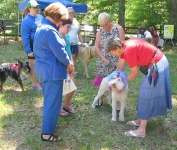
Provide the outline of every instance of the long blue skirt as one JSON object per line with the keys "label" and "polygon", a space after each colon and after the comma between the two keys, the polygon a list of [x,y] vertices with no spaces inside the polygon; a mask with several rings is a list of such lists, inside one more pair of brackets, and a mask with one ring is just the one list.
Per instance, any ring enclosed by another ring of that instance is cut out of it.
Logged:
{"label": "long blue skirt", "polygon": [[170,70],[168,61],[165,55],[164,55],[158,63],[156,64],[158,68],[159,76],[156,86],[154,88],[154,85],[153,80],[151,84],[150,84],[148,80],[148,75],[143,78],[140,88],[139,93],[137,105],[136,109],[137,113],[137,118],[139,118],[143,120],[147,120],[152,117],[159,116],[166,116],[167,114],[167,109],[172,109],[172,96],[171,92],[170,75]]}

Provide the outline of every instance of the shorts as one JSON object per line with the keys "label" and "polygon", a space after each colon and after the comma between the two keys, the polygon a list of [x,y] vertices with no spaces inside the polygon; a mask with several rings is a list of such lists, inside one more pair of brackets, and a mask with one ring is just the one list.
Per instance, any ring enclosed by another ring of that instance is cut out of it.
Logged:
{"label": "shorts", "polygon": [[[33,41],[34,40],[30,39],[30,47],[33,53]],[[28,59],[35,59],[35,57],[33,56],[28,56]]]}
{"label": "shorts", "polygon": [[74,54],[78,54],[78,45],[71,45],[71,53]]}
{"label": "shorts", "polygon": [[35,59],[35,57],[33,56],[28,56],[28,59]]}

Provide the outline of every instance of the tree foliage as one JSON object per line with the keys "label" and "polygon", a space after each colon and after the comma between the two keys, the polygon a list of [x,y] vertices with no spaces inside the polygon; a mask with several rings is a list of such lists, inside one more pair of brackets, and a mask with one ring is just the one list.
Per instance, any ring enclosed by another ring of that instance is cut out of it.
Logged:
{"label": "tree foliage", "polygon": [[[174,24],[176,29],[177,17],[177,0],[71,0],[74,2],[82,4],[87,4],[88,8],[88,12],[85,14],[77,14],[77,16],[76,16],[81,23],[93,24],[97,24],[97,20],[99,13],[104,12],[106,12],[110,14],[114,23],[118,23],[118,22],[122,25],[124,25],[130,27],[137,27],[142,24],[144,24],[148,27],[153,25],[157,28],[163,27],[164,24]],[[19,19],[18,18],[18,2],[23,1],[21,0],[0,0],[0,18],[15,20]],[[125,9],[125,13],[124,15],[124,11]]]}

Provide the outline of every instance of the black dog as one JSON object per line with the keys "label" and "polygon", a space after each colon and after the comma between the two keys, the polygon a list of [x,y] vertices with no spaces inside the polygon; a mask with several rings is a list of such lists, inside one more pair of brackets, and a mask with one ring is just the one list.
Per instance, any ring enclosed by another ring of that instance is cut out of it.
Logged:
{"label": "black dog", "polygon": [[22,81],[24,77],[28,76],[28,75],[30,71],[30,67],[28,62],[24,62],[24,63],[19,60],[18,59],[18,63],[12,64],[14,63],[4,63],[0,64],[0,89],[1,93],[3,89],[3,84],[4,84],[6,80],[9,76],[16,81],[22,90],[23,92],[24,90],[23,86]]}

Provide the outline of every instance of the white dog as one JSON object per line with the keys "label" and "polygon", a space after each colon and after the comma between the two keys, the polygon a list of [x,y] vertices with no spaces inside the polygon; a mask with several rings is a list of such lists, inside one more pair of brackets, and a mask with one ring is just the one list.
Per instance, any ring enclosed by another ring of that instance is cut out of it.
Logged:
{"label": "white dog", "polygon": [[117,121],[117,111],[116,111],[118,107],[120,107],[119,120],[120,121],[124,121],[124,111],[126,103],[126,100],[128,92],[128,86],[127,77],[125,72],[117,71],[115,71],[112,73],[107,77],[103,78],[103,79],[100,86],[98,93],[94,100],[92,104],[92,108],[95,108],[98,103],[99,98],[108,90],[110,90],[111,91],[108,97],[109,97],[108,103],[110,104],[111,102],[111,97],[112,99],[112,121]]}
{"label": "white dog", "polygon": [[93,42],[94,41],[90,41],[87,45],[87,43],[85,43],[85,47],[81,46],[79,46],[79,50],[77,56],[76,54],[76,59],[82,62],[84,66],[84,75],[88,78],[89,78],[88,69],[88,65],[91,61],[92,58],[96,56],[96,52],[95,51],[94,46],[91,46]]}

